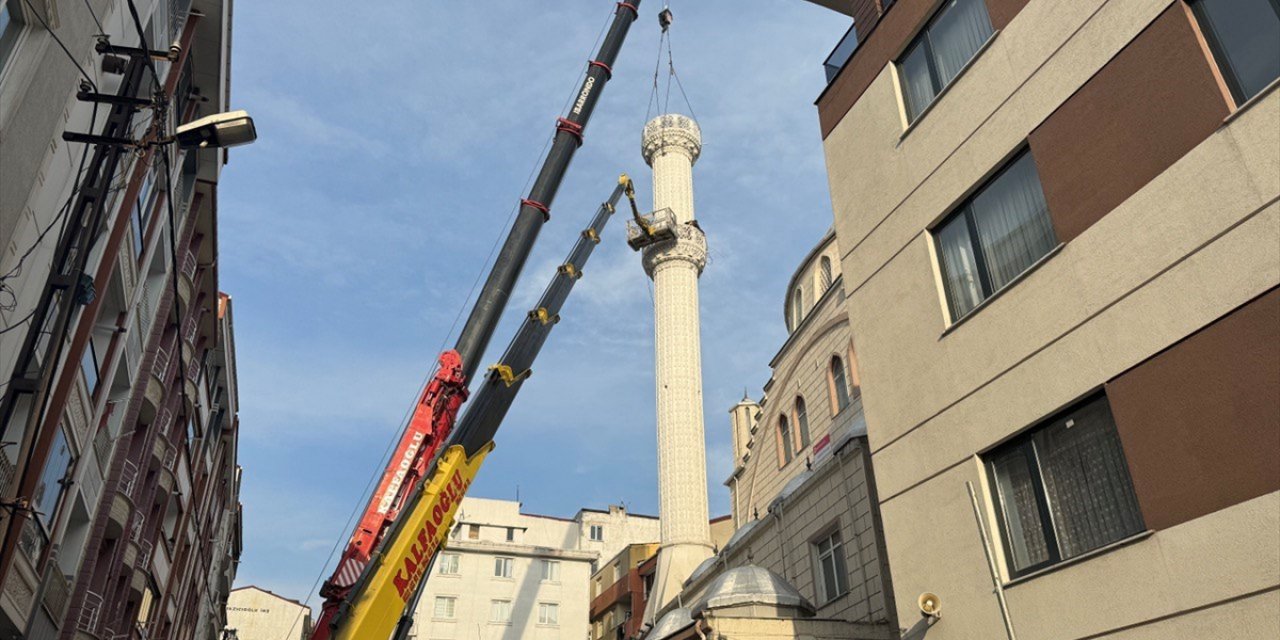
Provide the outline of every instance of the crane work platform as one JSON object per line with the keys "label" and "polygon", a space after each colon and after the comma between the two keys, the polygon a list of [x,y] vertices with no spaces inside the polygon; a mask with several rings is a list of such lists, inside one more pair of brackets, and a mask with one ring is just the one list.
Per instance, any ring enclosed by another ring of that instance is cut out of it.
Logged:
{"label": "crane work platform", "polygon": [[668,207],[642,215],[636,212],[632,220],[628,220],[626,225],[627,237],[627,244],[634,250],[639,251],[649,246],[663,242],[677,240],[676,230],[677,224],[674,212]]}

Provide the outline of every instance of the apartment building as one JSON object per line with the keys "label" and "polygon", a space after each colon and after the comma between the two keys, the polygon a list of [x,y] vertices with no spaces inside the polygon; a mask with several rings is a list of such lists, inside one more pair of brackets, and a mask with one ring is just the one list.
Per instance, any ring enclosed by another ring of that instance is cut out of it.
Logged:
{"label": "apartment building", "polygon": [[605,510],[581,509],[572,519],[522,513],[520,502],[464,497],[444,550],[438,556],[416,612],[411,637],[421,640],[447,640],[478,637],[527,640],[584,637],[589,631],[590,582],[597,565],[635,542],[658,540],[658,518],[630,513],[623,507],[614,505]]}
{"label": "apartment building", "polygon": [[[591,577],[590,640],[609,640],[635,637],[642,628],[644,610],[648,607],[657,567],[656,558],[660,547],[660,543],[638,543],[629,545],[614,556],[601,563]],[[725,515],[710,519],[709,526],[711,541],[717,551],[725,545],[735,531],[731,515]]]}
{"label": "apartment building", "polygon": [[849,308],[845,302],[839,245],[831,230],[807,254],[793,274],[781,299],[788,337],[770,363],[772,374],[758,403],[747,397],[729,410],[735,467],[725,482],[730,491],[734,533],[684,584],[680,596],[642,636],[646,640],[688,640],[704,636],[736,640],[789,637],[878,640],[897,637],[898,627],[867,444],[858,361],[853,346]]}
{"label": "apartment building", "polygon": [[916,598],[925,591],[938,595],[943,615],[926,628],[929,640],[985,638],[1223,638],[1280,636],[1280,349],[1280,6],[1275,0],[854,0],[823,3],[856,18],[853,29],[828,61],[832,80],[816,102],[829,173],[847,309],[861,373],[863,403],[898,617],[908,627],[921,620]]}
{"label": "apartment building", "polygon": [[226,640],[308,640],[312,630],[311,609],[304,604],[253,585],[233,589],[228,596],[226,608]]}
{"label": "apartment building", "polygon": [[[238,406],[231,299],[217,290],[217,187],[225,153],[216,149],[180,149],[163,142],[177,124],[228,110],[231,0],[93,0],[71,3],[44,0],[0,1],[0,264],[0,495],[6,508],[0,514],[0,638],[221,638],[226,602],[241,546],[240,470],[237,464]],[[149,140],[161,143],[137,148],[105,139]],[[154,56],[139,55],[143,34]],[[64,133],[102,136],[67,141]],[[132,21],[131,5],[137,9],[141,30]]]}

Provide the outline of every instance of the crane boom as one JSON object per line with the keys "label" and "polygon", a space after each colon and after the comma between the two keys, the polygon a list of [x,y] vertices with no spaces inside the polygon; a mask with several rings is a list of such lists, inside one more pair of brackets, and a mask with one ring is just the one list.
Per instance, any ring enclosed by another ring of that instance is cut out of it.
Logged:
{"label": "crane boom", "polygon": [[311,640],[328,640],[341,612],[348,608],[377,550],[383,547],[388,531],[404,514],[411,494],[417,489],[439,455],[440,448],[453,429],[459,407],[468,397],[468,387],[543,224],[549,219],[551,205],[576,150],[582,144],[584,131],[603,89],[611,77],[612,67],[633,21],[638,17],[639,0],[617,1],[613,19],[595,58],[589,61],[585,76],[569,113],[557,119],[555,137],[528,196],[522,200],[514,222],[453,349],[440,354],[435,372],[420,394],[409,421],[335,569],[320,591],[325,600]]}
{"label": "crane boom", "polygon": [[530,310],[498,363],[490,367],[479,390],[443,448],[443,453],[433,460],[434,473],[410,495],[402,516],[390,527],[380,553],[356,583],[352,601],[339,612],[334,639],[343,640],[386,638],[396,627],[421,587],[434,557],[450,531],[456,511],[484,459],[494,446],[493,438],[525,380],[532,374],[532,365],[559,317],[560,311],[599,239],[622,194],[634,197],[630,179],[624,174],[608,200],[600,208],[548,285],[535,308]]}

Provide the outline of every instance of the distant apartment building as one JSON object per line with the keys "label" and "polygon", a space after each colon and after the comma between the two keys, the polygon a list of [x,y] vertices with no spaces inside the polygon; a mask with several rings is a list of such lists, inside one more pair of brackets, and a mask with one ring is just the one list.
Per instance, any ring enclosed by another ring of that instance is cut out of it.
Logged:
{"label": "distant apartment building", "polygon": [[[618,640],[634,637],[641,629],[644,611],[648,604],[656,570],[656,557],[661,544],[655,542],[630,544],[613,557],[601,563],[591,578],[590,640]],[[734,532],[732,516],[726,515],[709,520],[711,540],[717,550],[724,546]]]}
{"label": "distant apartment building", "polygon": [[[231,299],[218,291],[217,189],[225,154],[217,150],[185,150],[166,144],[138,147],[65,141],[64,133],[159,141],[181,123],[228,109],[231,0],[134,0],[152,56],[129,55],[142,42],[125,1],[0,0],[0,335],[0,549],[0,638],[47,640],[138,638],[218,639],[225,628],[224,603],[235,573],[241,545],[240,470],[237,464],[238,406]],[[157,118],[156,101],[166,105],[167,118]]]}
{"label": "distant apartment building", "polygon": [[730,491],[734,534],[686,581],[679,599],[664,609],[651,629],[611,636],[652,640],[811,638],[818,640],[878,640],[898,637],[898,627],[867,444],[858,365],[842,283],[838,244],[834,232],[828,232],[801,261],[782,296],[783,316],[790,334],[771,362],[772,374],[758,403],[747,397],[729,410],[735,467],[725,482]]}
{"label": "distant apartment building", "polygon": [[581,509],[572,519],[521,513],[519,502],[468,497],[463,500],[444,550],[438,555],[417,610],[411,637],[421,640],[448,640],[481,637],[486,639],[527,640],[585,637],[589,632],[590,581],[599,562],[613,557],[633,543],[657,541],[659,535],[658,518],[628,513],[622,506],[610,506],[607,510]]}
{"label": "distant apartment building", "polygon": [[234,589],[229,594],[226,605],[226,640],[308,640],[312,630],[311,608],[297,601],[251,585]]}
{"label": "distant apartment building", "polygon": [[927,639],[1280,638],[1280,204],[1280,4],[1273,0],[855,0],[822,3],[856,17],[854,28],[828,64],[836,69],[817,104],[828,169],[850,326],[862,375],[863,402],[898,617],[906,626],[921,619],[915,603],[924,591],[938,595],[943,614],[928,630]]}

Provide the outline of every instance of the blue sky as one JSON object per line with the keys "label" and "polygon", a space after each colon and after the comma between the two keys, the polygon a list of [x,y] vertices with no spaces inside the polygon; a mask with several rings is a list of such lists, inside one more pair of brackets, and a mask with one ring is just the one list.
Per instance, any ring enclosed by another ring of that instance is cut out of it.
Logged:
{"label": "blue sky", "polygon": [[[613,6],[605,0],[439,2],[399,0],[368,3],[275,0],[236,3],[231,103],[254,114],[261,139],[253,146],[232,151],[219,194],[220,281],[235,303],[246,541],[237,584],[254,584],[303,600],[336,542],[349,534],[346,524],[442,345],[452,346],[451,326],[525,183],[566,99],[575,92],[591,45]],[[846,18],[799,0],[672,2],[675,61],[704,134],[704,153],[695,168],[697,214],[710,244],[711,262],[701,280],[704,384],[712,515],[727,513],[731,450],[727,411],[748,387],[755,398],[768,378],[768,362],[784,341],[783,293],[793,269],[832,222],[814,99],[823,88],[822,60],[848,26]],[[650,286],[615,217],[500,433],[471,495],[512,499],[518,488],[527,512],[567,516],[584,507],[623,502],[634,512],[657,514]],[[658,45],[657,0],[647,0],[626,44],[513,300],[483,364],[493,362],[621,170],[636,177],[642,207],[648,207],[650,174],[638,151]]]}

